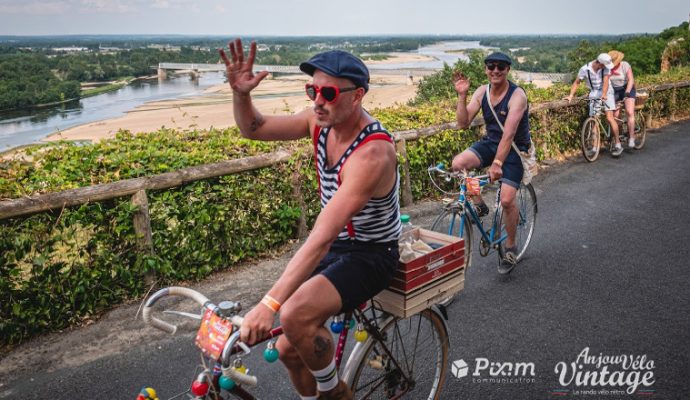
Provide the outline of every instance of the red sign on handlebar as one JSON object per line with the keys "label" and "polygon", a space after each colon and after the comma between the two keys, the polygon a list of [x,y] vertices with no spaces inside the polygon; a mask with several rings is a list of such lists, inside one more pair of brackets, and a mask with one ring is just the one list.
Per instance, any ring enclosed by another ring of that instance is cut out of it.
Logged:
{"label": "red sign on handlebar", "polygon": [[195,343],[205,355],[215,360],[219,359],[225,344],[233,332],[234,327],[230,321],[222,318],[211,310],[207,310],[204,314],[198,332],[196,336]]}

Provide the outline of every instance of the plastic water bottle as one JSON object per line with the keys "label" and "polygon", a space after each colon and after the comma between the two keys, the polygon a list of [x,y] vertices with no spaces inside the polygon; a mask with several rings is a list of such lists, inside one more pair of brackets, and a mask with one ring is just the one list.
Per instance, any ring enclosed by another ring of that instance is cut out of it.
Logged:
{"label": "plastic water bottle", "polygon": [[405,244],[409,243],[410,245],[414,243],[414,238],[412,234],[408,234],[408,232],[412,231],[415,227],[411,222],[409,215],[403,214],[400,218],[401,223],[402,227],[401,238],[400,244]]}

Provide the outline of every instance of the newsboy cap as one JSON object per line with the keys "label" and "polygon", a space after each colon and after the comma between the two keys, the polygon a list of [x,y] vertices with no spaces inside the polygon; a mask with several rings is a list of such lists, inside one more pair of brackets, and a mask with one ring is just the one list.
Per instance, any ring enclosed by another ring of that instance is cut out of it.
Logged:
{"label": "newsboy cap", "polygon": [[329,75],[340,78],[345,78],[353,82],[356,87],[363,87],[368,92],[370,78],[368,69],[361,59],[348,52],[340,50],[329,50],[315,55],[307,61],[300,64],[300,70],[311,76],[313,76],[315,70],[317,69],[322,71]]}
{"label": "newsboy cap", "polygon": [[512,62],[512,61],[509,56],[501,52],[494,52],[487,56],[484,60],[485,63],[490,62],[503,62],[511,66]]}

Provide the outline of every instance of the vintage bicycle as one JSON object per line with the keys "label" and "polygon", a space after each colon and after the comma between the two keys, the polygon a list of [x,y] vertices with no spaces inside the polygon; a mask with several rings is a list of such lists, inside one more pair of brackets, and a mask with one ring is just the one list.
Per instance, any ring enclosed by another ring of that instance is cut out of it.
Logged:
{"label": "vintage bicycle", "polygon": [[[608,142],[609,151],[612,151],[615,144],[612,138],[610,127],[606,119],[602,117],[604,115],[603,108],[603,103],[601,99],[587,99],[592,104],[590,108],[595,113],[584,121],[581,131],[581,148],[584,158],[589,162],[594,162],[598,157],[600,153],[602,139]],[[642,149],[646,140],[646,121],[642,111],[645,102],[648,96],[645,92],[640,91],[636,97],[635,114],[635,149]],[[620,139],[622,144],[627,144],[628,134],[627,115],[625,112],[623,102],[619,102],[616,107],[621,113],[622,117],[614,117],[618,126]]]}
{"label": "vintage bicycle", "polygon": [[[371,300],[354,311],[343,316],[335,316],[330,329],[339,335],[336,347],[336,361],[340,378],[349,385],[357,399],[439,399],[445,380],[448,363],[449,340],[445,309],[441,306],[431,306],[407,318],[400,318],[385,312],[379,308],[375,300]],[[172,334],[176,332],[178,326],[152,316],[153,306],[162,299],[171,296],[181,296],[195,301],[201,308],[200,314],[168,310],[166,314],[202,320],[196,341],[202,352],[202,362],[196,368],[189,390],[171,397],[203,400],[210,399],[216,400],[234,397],[245,400],[255,399],[248,388],[258,385],[258,377],[249,374],[245,362],[249,354],[262,343],[268,344],[263,353],[266,362],[275,362],[279,355],[273,345],[275,338],[283,333],[281,327],[274,328],[261,342],[248,346],[240,341],[241,306],[238,302],[225,301],[215,304],[202,294],[190,288],[178,287],[166,287],[149,297],[143,309],[143,318],[146,324]],[[352,348],[347,359],[341,368],[346,346]],[[348,340],[348,333],[355,329],[354,337]],[[211,342],[217,346],[207,346]]]}
{"label": "vintage bicycle", "polygon": [[[497,250],[500,263],[505,255],[505,242],[507,234],[502,223],[502,208],[500,202],[501,185],[497,182],[496,194],[493,204],[493,212],[481,219],[470,200],[470,192],[481,194],[481,189],[490,184],[488,175],[471,176],[461,171],[454,172],[445,170],[443,163],[427,169],[432,183],[438,190],[445,194],[458,197],[444,200],[444,204],[441,211],[432,224],[431,230],[453,236],[462,237],[465,243],[465,251],[466,269],[470,265],[472,258],[472,252],[473,234],[472,225],[475,225],[480,235],[479,246],[479,254],[483,257],[487,256],[493,250]],[[519,212],[516,237],[517,253],[517,263],[522,259],[532,239],[537,215],[537,200],[534,188],[531,183],[527,185],[521,184],[516,195]],[[460,190],[452,191],[444,189],[442,184],[435,179],[433,175],[438,175],[447,182],[451,182],[451,186]]]}

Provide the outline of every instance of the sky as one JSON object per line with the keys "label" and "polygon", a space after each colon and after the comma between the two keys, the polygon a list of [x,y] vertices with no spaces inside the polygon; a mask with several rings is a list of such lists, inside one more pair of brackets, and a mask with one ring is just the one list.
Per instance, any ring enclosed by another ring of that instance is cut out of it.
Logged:
{"label": "sky", "polygon": [[688,20],[690,0],[472,0],[330,0],[317,1],[295,0],[5,0],[0,0],[0,35],[125,34],[151,34],[273,36],[319,36],[397,34],[441,34],[464,35],[499,34],[590,34],[655,33]]}

